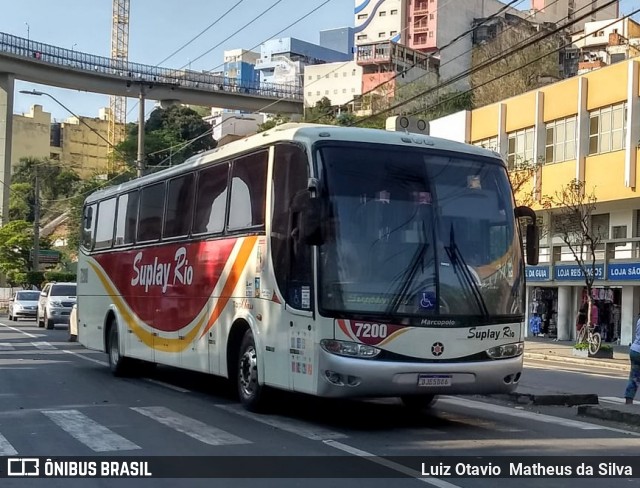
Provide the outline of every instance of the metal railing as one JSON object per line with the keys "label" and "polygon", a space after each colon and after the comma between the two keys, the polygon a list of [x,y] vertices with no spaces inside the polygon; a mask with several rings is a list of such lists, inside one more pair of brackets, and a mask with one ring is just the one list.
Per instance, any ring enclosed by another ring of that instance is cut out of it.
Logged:
{"label": "metal railing", "polygon": [[219,91],[248,94],[268,98],[294,100],[302,102],[303,98],[302,86],[259,82],[239,84],[233,79],[204,71],[200,72],[188,70],[166,68],[113,59],[63,48],[34,41],[0,32],[0,53],[5,53],[39,62],[71,69],[121,77],[124,81],[166,84],[188,89],[215,92]]}

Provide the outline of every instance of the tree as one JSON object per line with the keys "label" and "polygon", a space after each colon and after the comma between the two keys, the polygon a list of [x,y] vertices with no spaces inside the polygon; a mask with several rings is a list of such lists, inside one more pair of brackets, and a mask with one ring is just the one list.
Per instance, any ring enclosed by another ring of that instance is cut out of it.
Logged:
{"label": "tree", "polygon": [[559,33],[539,40],[518,51],[502,57],[504,53],[523,43],[539,38],[548,33],[545,29],[538,31],[535,25],[515,19],[510,21],[519,23],[508,26],[503,25],[502,30],[496,37],[475,48],[472,53],[472,68],[480,68],[471,74],[470,81],[473,92],[473,104],[477,107],[486,105],[533,90],[548,83],[560,80],[561,76],[556,49],[565,42]]}
{"label": "tree", "polygon": [[257,131],[258,133],[266,131],[275,127],[282,124],[290,122],[290,117],[281,115],[282,114],[277,114],[258,126]]}
{"label": "tree", "polygon": [[[69,197],[73,194],[80,179],[79,175],[74,171],[64,166],[64,163],[52,161],[48,159],[28,158],[21,158],[19,162],[14,168],[12,178],[12,183],[17,184],[21,183],[28,184],[33,188],[36,173],[39,179],[40,196],[43,200],[47,200],[51,201]],[[30,204],[33,207],[34,200],[32,194]]]}
{"label": "tree", "polygon": [[569,249],[583,277],[587,293],[587,324],[591,323],[592,290],[594,281],[596,277],[596,254],[603,237],[608,229],[602,229],[598,226],[594,227],[592,220],[593,213],[595,209],[597,200],[594,191],[587,195],[584,182],[574,179],[564,186],[551,197],[548,197],[550,202],[558,211],[554,216],[554,233],[560,236],[564,243]]}
{"label": "tree", "polygon": [[[210,134],[213,128],[195,111],[188,107],[180,105],[173,105],[166,109],[159,108],[153,111],[145,124],[145,160],[148,167],[163,166],[173,165],[180,164],[192,156],[201,152],[215,148],[217,143]],[[138,124],[129,124],[127,128],[127,138],[116,147],[118,153],[122,154],[126,163],[131,167],[135,167],[137,155]]]}
{"label": "tree", "polygon": [[[0,271],[4,272],[8,277],[10,281],[24,278],[18,278],[27,271],[32,270],[32,265],[31,252],[33,248],[33,225],[29,222],[22,220],[14,220],[0,227]],[[48,238],[42,238],[40,241],[40,248],[47,249],[52,245]],[[24,284],[15,282],[12,284]]]}

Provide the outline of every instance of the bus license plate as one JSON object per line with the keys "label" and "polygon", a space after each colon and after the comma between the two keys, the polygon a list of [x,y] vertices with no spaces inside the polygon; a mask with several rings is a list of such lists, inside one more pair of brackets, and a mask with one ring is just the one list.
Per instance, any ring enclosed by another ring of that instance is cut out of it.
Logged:
{"label": "bus license plate", "polygon": [[418,375],[418,387],[446,387],[451,386],[451,382],[452,378],[450,375]]}

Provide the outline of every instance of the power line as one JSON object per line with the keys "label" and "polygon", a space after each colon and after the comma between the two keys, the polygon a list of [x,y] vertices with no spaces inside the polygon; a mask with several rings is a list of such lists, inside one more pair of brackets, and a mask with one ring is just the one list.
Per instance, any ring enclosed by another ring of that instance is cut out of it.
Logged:
{"label": "power line", "polygon": [[196,35],[157,64],[159,66],[168,60],[188,46],[204,34],[219,22],[222,20],[230,13],[241,4],[245,0],[240,0],[231,7],[213,22],[200,32]]}
{"label": "power line", "polygon": [[[258,20],[284,0],[277,0],[277,1],[241,27],[235,32],[227,37],[217,44],[203,53],[192,60],[192,62],[200,59],[205,56],[228,40],[234,37],[238,34],[243,30],[253,23]],[[178,69],[182,69],[189,64],[183,66]]]}
{"label": "power line", "polygon": [[[498,80],[510,74],[512,74],[554,53],[559,51],[575,42],[573,41],[570,43],[565,43],[558,47],[534,59],[509,71],[484,82],[462,93],[463,94],[468,93],[479,87],[483,86]],[[453,100],[461,95],[461,94],[457,94],[448,99],[442,100],[424,109],[418,110],[408,115],[414,115],[425,110],[431,109]],[[618,18],[606,25],[601,27],[600,30],[605,29],[614,25],[621,20],[634,15],[640,12],[640,8],[620,18]],[[574,40],[578,41],[583,40],[593,34],[586,34]]]}
{"label": "power line", "polygon": [[[588,17],[594,13],[611,5],[617,2],[617,0],[610,0],[609,2],[600,6],[577,18],[561,26],[551,30],[541,35],[514,47],[495,58],[490,59],[455,76],[450,78],[436,86],[425,90],[411,97],[406,100],[391,106],[376,113],[357,121],[354,125],[364,122],[378,116],[397,109],[419,98],[432,93],[444,87],[452,84],[494,64],[499,62],[511,55],[539,42],[544,39],[564,30],[568,27]],[[411,82],[415,83],[419,78]],[[592,5],[596,1],[592,0]],[[464,93],[470,92],[470,90]]]}
{"label": "power line", "polygon": [[[512,5],[521,3],[525,0],[512,0],[510,3],[505,5],[495,13],[484,19],[474,27],[465,31],[450,41],[439,49],[439,52],[451,46],[473,32],[481,26],[497,17],[512,6]],[[390,83],[399,77],[404,75],[419,64],[420,62],[424,62],[435,57],[431,54],[429,54],[426,59],[417,61],[403,70],[397,73],[389,79],[352,99],[344,104],[342,105],[348,105],[369,94],[378,90],[382,87]],[[414,80],[408,84],[414,83],[416,81],[429,74],[431,72],[427,71],[427,72]],[[317,118],[309,122],[311,123],[315,122],[321,118]],[[460,55],[450,60],[452,61],[462,55]],[[558,1],[560,0],[554,0],[554,3]]]}

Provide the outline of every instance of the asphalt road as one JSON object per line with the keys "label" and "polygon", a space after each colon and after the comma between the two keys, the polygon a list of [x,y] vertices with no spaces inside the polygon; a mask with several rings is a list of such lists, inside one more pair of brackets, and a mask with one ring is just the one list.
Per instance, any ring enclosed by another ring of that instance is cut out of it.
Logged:
{"label": "asphalt road", "polygon": [[[633,429],[578,419],[573,410],[513,407],[485,397],[463,398],[443,397],[429,413],[411,414],[394,399],[359,401],[328,401],[288,394],[275,395],[270,411],[263,415],[248,413],[239,406],[225,381],[161,366],[148,377],[114,378],[106,367],[107,355],[85,350],[80,344],[67,342],[68,332],[64,327],[53,330],[38,329],[33,322],[15,323],[0,319],[0,456],[163,456],[229,456],[229,466],[241,466],[247,479],[182,480],[162,479],[48,479],[44,480],[0,479],[1,487],[46,486],[139,486],[168,487],[183,486],[278,487],[344,487],[435,486],[443,488],[507,487],[516,484],[521,487],[565,487],[640,486],[640,479],[599,479],[521,478],[517,479],[421,477],[419,464],[402,460],[382,466],[377,456],[420,456],[428,465],[437,465],[436,456],[531,456],[532,463],[546,456],[618,456],[640,453],[640,434]],[[624,380],[611,373],[580,372],[537,363],[527,367],[522,388],[561,390],[573,385],[582,391],[587,381],[617,398]],[[303,461],[299,456],[321,456],[328,474],[351,463],[372,479],[249,479],[266,456],[282,456],[293,469]],[[399,479],[383,478],[400,472],[411,477]]]}

